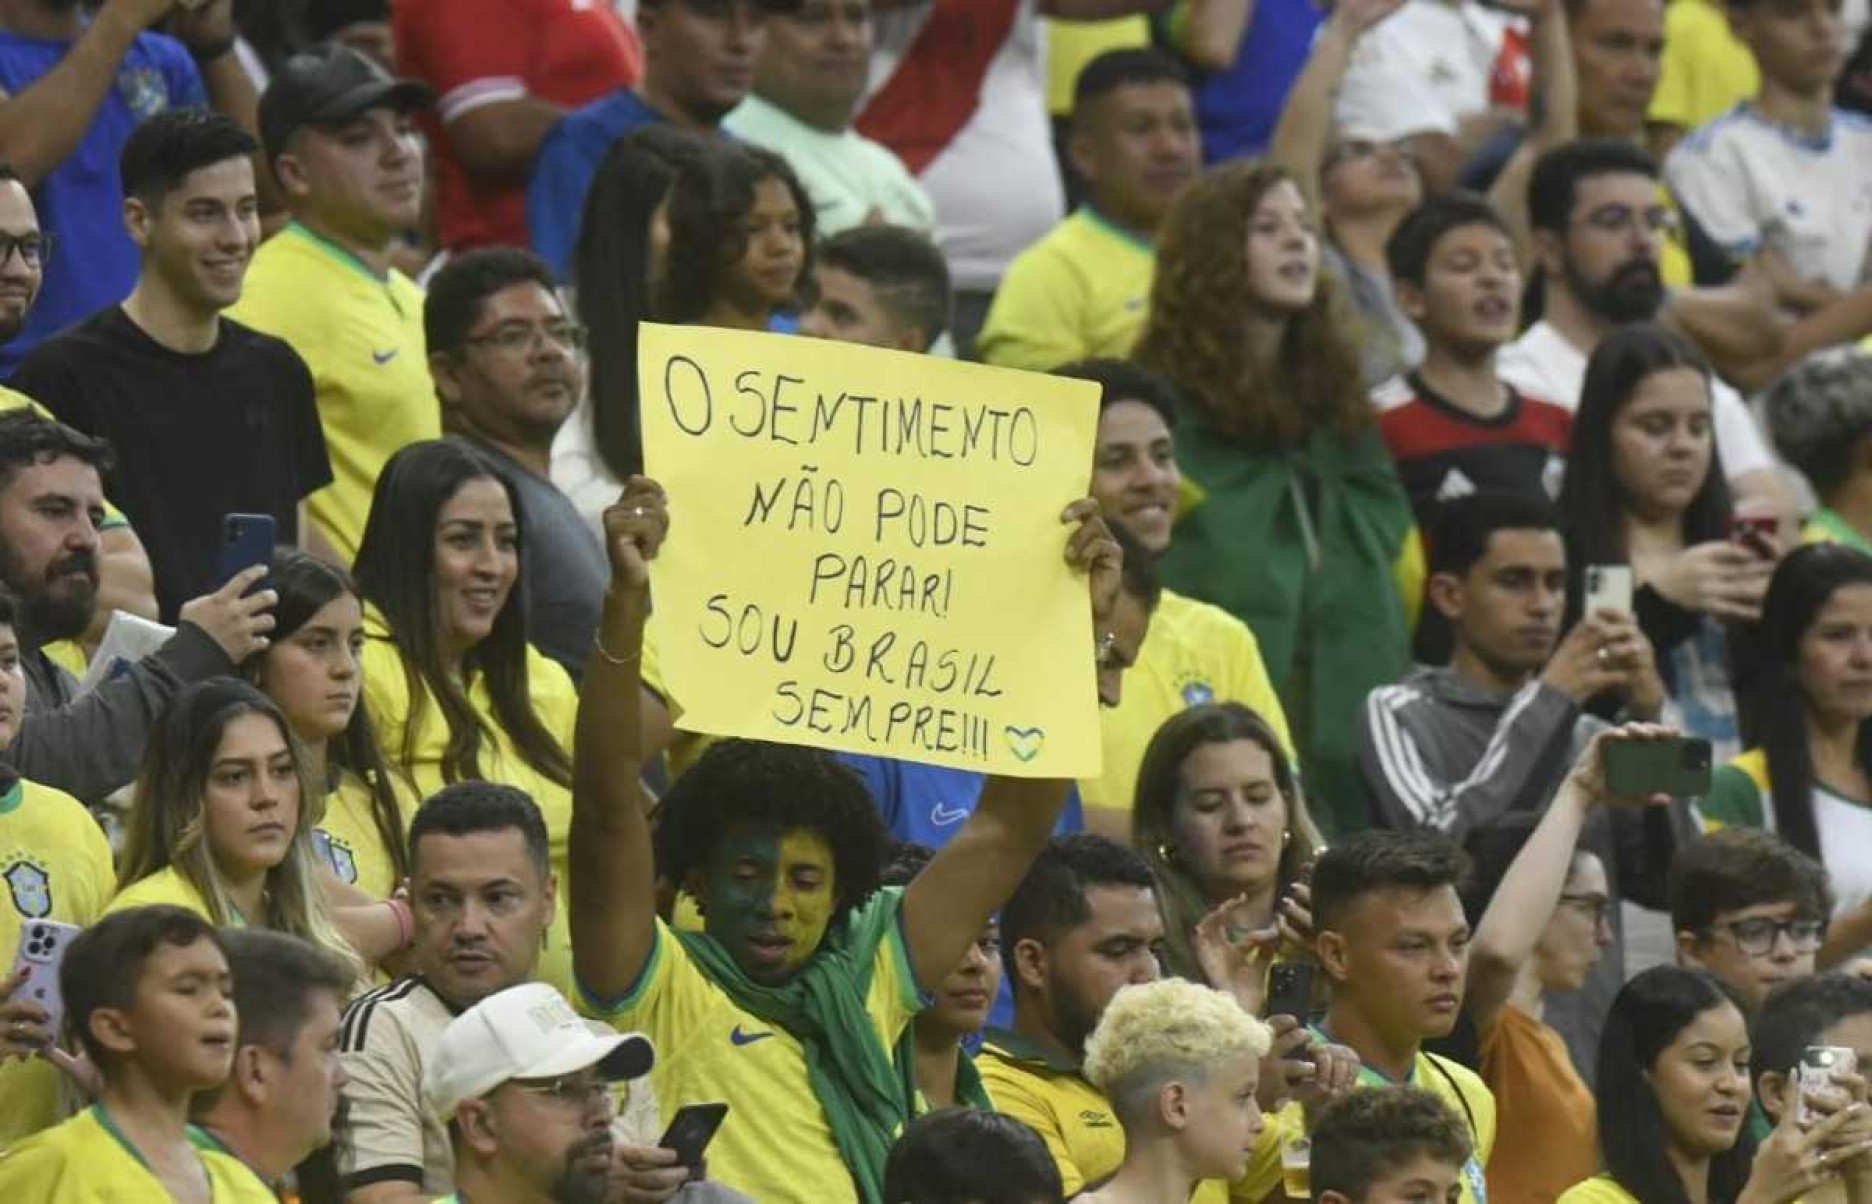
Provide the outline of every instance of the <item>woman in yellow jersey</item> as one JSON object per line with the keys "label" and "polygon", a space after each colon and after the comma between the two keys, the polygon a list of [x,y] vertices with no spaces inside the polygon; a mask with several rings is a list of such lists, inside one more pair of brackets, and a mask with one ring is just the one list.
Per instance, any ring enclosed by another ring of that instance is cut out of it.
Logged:
{"label": "woman in yellow jersey", "polygon": [[1114,996],[1085,1045],[1084,1075],[1111,1103],[1125,1131],[1125,1156],[1116,1174],[1097,1190],[1078,1197],[1087,1204],[1184,1204],[1202,1180],[1238,1180],[1247,1171],[1251,1152],[1265,1124],[1256,1097],[1261,1060],[1272,1043],[1268,1028],[1223,992],[1175,978],[1124,987]]}
{"label": "woman in yellow jersey", "polygon": [[1200,981],[1205,977],[1196,952],[1197,925],[1214,909],[1230,904],[1229,927],[1248,930],[1269,929],[1284,919],[1290,927],[1310,929],[1302,873],[1322,845],[1278,736],[1264,719],[1238,702],[1194,706],[1165,721],[1150,743],[1140,768],[1133,819],[1133,843],[1153,866],[1165,931],[1164,969],[1171,974]]}
{"label": "woman in yellow jersey", "polygon": [[137,782],[112,912],[154,903],[182,905],[220,925],[258,924],[305,939],[342,957],[355,970],[363,963],[347,936],[357,940],[373,958],[389,951],[367,934],[368,924],[350,925],[342,935],[319,884],[312,834],[323,808],[304,801],[321,799],[285,719],[271,699],[244,681],[219,677],[189,686],[176,697],[153,730]]}
{"label": "woman in yellow jersey", "polygon": [[[391,458],[377,484],[354,571],[367,603],[363,671],[367,699],[385,757],[426,796],[453,782],[487,780],[524,790],[541,810],[549,834],[554,875],[566,883],[566,837],[570,816],[571,751],[578,698],[567,671],[526,643],[524,590],[519,571],[526,535],[518,502],[491,459],[462,440],[444,439],[411,444]],[[563,908],[542,955],[540,977],[569,994],[574,990]]]}
{"label": "woman in yellow jersey", "polygon": [[270,646],[246,664],[247,676],[278,704],[303,747],[310,779],[325,788],[326,810],[314,833],[314,844],[323,864],[340,881],[375,899],[388,898],[409,875],[406,799],[383,761],[362,690],[361,658],[365,641],[362,594],[346,571],[301,551],[286,551],[274,559],[269,580],[278,597]]}
{"label": "woman in yellow jersey", "polygon": [[1608,1015],[1600,1044],[1595,1083],[1603,1173],[1562,1193],[1558,1204],[1787,1204],[1838,1175],[1841,1164],[1866,1155],[1866,1109],[1840,1109],[1803,1132],[1794,1121],[1797,1107],[1784,1108],[1783,1122],[1758,1151],[1744,1124],[1750,1097],[1750,1043],[1741,1005],[1728,987],[1709,973],[1660,965],[1638,974],[1621,989]]}

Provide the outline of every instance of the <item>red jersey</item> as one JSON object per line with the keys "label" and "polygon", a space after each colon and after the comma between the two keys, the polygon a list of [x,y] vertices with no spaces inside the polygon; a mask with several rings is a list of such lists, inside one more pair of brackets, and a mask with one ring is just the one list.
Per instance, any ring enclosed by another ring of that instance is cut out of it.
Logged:
{"label": "red jersey", "polygon": [[429,83],[438,97],[434,112],[422,118],[433,148],[442,245],[453,250],[492,245],[527,246],[524,171],[497,178],[470,175],[456,157],[444,129],[448,123],[483,105],[530,96],[570,109],[636,83],[642,71],[642,49],[635,32],[616,12],[610,0],[394,0],[392,7],[399,73]]}
{"label": "red jersey", "polygon": [[1381,434],[1421,523],[1425,522],[1437,503],[1484,490],[1532,493],[1550,501],[1557,495],[1570,442],[1572,414],[1555,403],[1525,395],[1509,387],[1509,404],[1501,414],[1484,420],[1462,410],[1430,388],[1414,373],[1388,381],[1373,392]]}

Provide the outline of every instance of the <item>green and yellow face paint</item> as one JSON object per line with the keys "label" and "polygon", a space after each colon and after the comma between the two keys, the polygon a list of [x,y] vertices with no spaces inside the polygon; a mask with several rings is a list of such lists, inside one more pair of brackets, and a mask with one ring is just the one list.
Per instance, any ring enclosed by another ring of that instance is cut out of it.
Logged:
{"label": "green and yellow face paint", "polygon": [[837,900],[833,853],[824,837],[809,829],[741,828],[730,831],[717,845],[705,869],[700,897],[704,907],[706,932],[727,950],[750,979],[770,986],[790,979],[816,952],[829,927]]}

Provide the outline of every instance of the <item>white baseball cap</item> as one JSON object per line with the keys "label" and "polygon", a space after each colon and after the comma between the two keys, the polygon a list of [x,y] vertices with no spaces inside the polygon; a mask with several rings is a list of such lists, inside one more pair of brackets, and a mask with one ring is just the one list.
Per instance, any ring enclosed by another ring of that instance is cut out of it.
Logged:
{"label": "white baseball cap", "polygon": [[651,1069],[656,1058],[651,1040],[639,1033],[622,1033],[578,1016],[560,992],[545,983],[526,983],[492,994],[453,1019],[445,1028],[425,1067],[424,1092],[429,1106],[444,1123],[452,1118],[461,1102],[482,1097],[509,1080],[555,1078],[594,1066],[610,1081],[640,1077]]}

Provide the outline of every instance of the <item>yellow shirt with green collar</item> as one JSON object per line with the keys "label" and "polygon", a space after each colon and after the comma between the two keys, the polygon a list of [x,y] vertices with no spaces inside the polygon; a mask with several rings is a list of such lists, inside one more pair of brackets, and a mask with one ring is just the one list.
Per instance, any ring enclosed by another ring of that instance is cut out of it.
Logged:
{"label": "yellow shirt with green collar", "polygon": [[1291,759],[1293,750],[1284,712],[1264,665],[1255,636],[1244,623],[1215,606],[1164,589],[1133,667],[1125,671],[1120,706],[1100,709],[1104,769],[1101,778],[1081,780],[1080,789],[1085,805],[1129,811],[1133,806],[1139,770],[1149,742],[1162,723],[1184,709],[1206,703],[1232,701],[1248,706],[1268,722]]}
{"label": "yellow shirt with green collar", "polygon": [[1868,542],[1845,518],[1829,508],[1823,506],[1816,509],[1802,528],[1802,544],[1823,543],[1840,543],[1872,556],[1872,542]]}
{"label": "yellow shirt with green collar", "polygon": [[[408,749],[404,744],[412,703],[402,657],[381,616],[367,607],[362,665],[366,696],[385,760],[412,784],[423,800],[447,785],[441,765],[448,742],[448,726],[439,706],[427,698]],[[568,908],[562,904],[569,876],[566,845],[571,815],[571,791],[528,765],[494,712],[485,674],[476,676],[467,697],[483,727],[480,767],[485,779],[525,790],[541,811],[549,837],[552,867],[562,900],[540,956],[537,977],[571,998],[575,990],[571,967]],[[530,702],[542,723],[570,755],[573,748],[578,698],[572,680],[563,667],[528,645],[527,664]]]}
{"label": "yellow shirt with green collar", "polygon": [[[998,1110],[1025,1123],[1041,1138],[1060,1170],[1067,1198],[1099,1184],[1117,1171],[1124,1159],[1126,1145],[1123,1129],[1108,1099],[1084,1078],[1079,1067],[1065,1061],[1013,1031],[990,1028],[975,1064]],[[1219,1180],[1203,1181],[1190,1198],[1193,1204],[1226,1204],[1230,1201],[1261,1202],[1281,1179],[1280,1150],[1286,1135],[1295,1133],[1294,1121],[1284,1115],[1267,1117],[1245,1174],[1232,1185]]]}
{"label": "yellow shirt with green collar", "polygon": [[[650,1037],[658,1053],[652,1080],[658,1099],[672,1102],[726,1100],[732,1109],[708,1148],[709,1179],[768,1204],[856,1204],[858,1195],[822,1108],[812,1090],[803,1046],[791,1034],[742,1009],[696,962],[673,931],[659,919],[651,955],[631,990],[619,1001],[596,1000],[581,990],[577,997],[587,1015]],[[898,919],[879,910],[899,907],[902,891],[886,887],[844,921],[852,933],[875,932],[874,944],[849,941],[850,963],[866,974],[862,989],[875,1040],[892,1050],[923,1004]]]}
{"label": "yellow shirt with green collar", "polygon": [[1048,372],[1066,363],[1088,357],[1127,357],[1143,328],[1154,274],[1155,254],[1148,242],[1084,205],[1013,260],[1001,281],[975,346],[982,360],[994,365]]}
{"label": "yellow shirt with green collar", "polygon": [[[6,904],[0,907],[0,956],[12,957],[28,924],[41,919],[87,927],[103,916],[114,889],[111,853],[100,826],[82,804],[63,792],[19,778],[0,797],[0,878],[6,886]],[[0,1150],[59,1122],[59,1072],[48,1062],[37,1058],[0,1062]]]}
{"label": "yellow shirt with green collar", "polygon": [[163,904],[182,907],[214,922],[212,911],[203,895],[173,866],[168,866],[133,883],[116,894],[106,909],[106,915],[137,907]]}
{"label": "yellow shirt with green collar", "polygon": [[[336,878],[378,899],[388,898],[399,885],[395,864],[376,821],[374,796],[369,786],[360,778],[348,772],[341,775],[337,788],[325,798],[326,812],[315,827],[314,848]],[[391,776],[398,804],[399,822],[406,835],[413,816],[408,795]]]}
{"label": "yellow shirt with green collar", "polygon": [[[1404,1083],[1427,1090],[1439,1098],[1470,1132],[1474,1150],[1461,1172],[1462,1204],[1487,1204],[1486,1167],[1494,1146],[1497,1124],[1497,1108],[1493,1094],[1477,1073],[1451,1060],[1420,1050]],[[1356,1086],[1363,1088],[1396,1085],[1388,1077],[1366,1064],[1360,1068]],[[1294,1102],[1283,1108],[1279,1116],[1291,1130],[1305,1126],[1301,1104]],[[1314,1029],[1323,1040],[1331,1039],[1320,1029]]]}
{"label": "yellow shirt with green collar", "polygon": [[[55,1202],[59,1204],[120,1204],[171,1199],[167,1190],[100,1105],[96,1105],[0,1154],[0,1200]],[[192,1133],[191,1141],[208,1177],[213,1204],[278,1204],[277,1197],[250,1169],[228,1154],[202,1147]]]}
{"label": "yellow shirt with green collar", "polygon": [[307,498],[308,514],[347,561],[355,559],[378,476],[391,456],[404,445],[441,436],[441,414],[427,363],[423,289],[396,270],[381,278],[351,253],[295,222],[261,245],[248,270],[240,301],[227,312],[232,319],[287,341],[311,369],[334,481]]}

